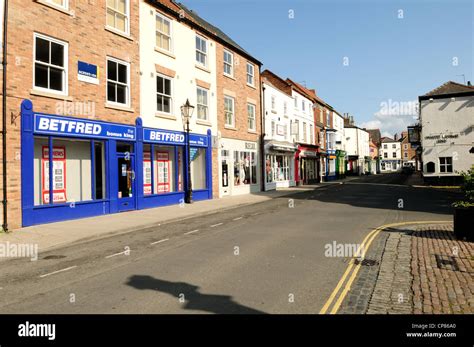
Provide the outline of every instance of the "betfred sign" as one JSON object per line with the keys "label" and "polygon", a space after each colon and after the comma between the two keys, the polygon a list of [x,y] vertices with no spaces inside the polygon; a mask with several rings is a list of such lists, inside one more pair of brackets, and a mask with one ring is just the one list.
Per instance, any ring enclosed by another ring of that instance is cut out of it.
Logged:
{"label": "betfred sign", "polygon": [[38,114],[34,114],[34,133],[40,134],[57,135],[80,137],[105,138],[108,139],[113,138],[113,139],[136,140],[135,127],[110,123],[79,119],[75,118]]}

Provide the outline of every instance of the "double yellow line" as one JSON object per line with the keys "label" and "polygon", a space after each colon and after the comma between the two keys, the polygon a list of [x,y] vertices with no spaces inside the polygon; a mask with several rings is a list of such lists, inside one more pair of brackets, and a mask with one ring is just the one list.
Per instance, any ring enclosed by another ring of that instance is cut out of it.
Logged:
{"label": "double yellow line", "polygon": [[[387,228],[412,224],[425,224],[448,223],[452,221],[413,221],[411,222],[407,222],[387,224],[380,226],[373,230],[365,237],[356,254],[350,261],[346,270],[328,299],[320,311],[319,314],[336,314],[340,307],[359,271],[361,266],[360,262],[355,264],[356,259],[360,257],[363,259],[372,242],[381,231]],[[346,284],[337,299],[335,299],[344,284]],[[334,305],[330,308],[334,301]],[[346,282],[346,277],[349,280]]]}

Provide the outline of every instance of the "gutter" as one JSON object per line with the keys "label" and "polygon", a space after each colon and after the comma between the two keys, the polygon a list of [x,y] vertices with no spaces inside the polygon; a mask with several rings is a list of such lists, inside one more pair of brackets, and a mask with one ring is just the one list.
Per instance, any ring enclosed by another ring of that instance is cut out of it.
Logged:
{"label": "gutter", "polygon": [[7,99],[6,91],[7,61],[7,29],[8,7],[8,0],[4,0],[3,27],[3,45],[2,49],[3,53],[2,62],[3,73],[2,92],[2,181],[3,197],[2,201],[3,207],[3,222],[2,227],[4,231],[8,231],[8,227],[7,200],[7,168],[6,149],[7,121],[6,123],[7,115],[6,107]]}

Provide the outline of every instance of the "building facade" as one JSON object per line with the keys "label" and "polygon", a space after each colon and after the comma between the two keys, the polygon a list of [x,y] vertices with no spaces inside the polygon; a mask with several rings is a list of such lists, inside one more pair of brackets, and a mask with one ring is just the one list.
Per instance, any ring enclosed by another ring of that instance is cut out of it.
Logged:
{"label": "building facade", "polygon": [[286,187],[295,186],[295,153],[298,148],[291,133],[291,127],[295,120],[293,111],[294,103],[292,96],[292,89],[289,83],[270,71],[266,70],[262,72],[263,109],[264,125],[265,132],[264,137],[265,173],[265,190],[271,190],[281,187]]}
{"label": "building facade", "polygon": [[346,163],[346,173],[349,175],[361,175],[370,173],[370,163],[372,159],[370,155],[369,137],[369,133],[364,129],[357,127],[354,123],[353,117],[347,114],[344,117],[344,131],[347,156]]}
{"label": "building facade", "polygon": [[450,81],[424,95],[419,97],[420,107],[422,166],[424,181],[431,183],[456,183],[460,181],[460,172],[469,170],[474,164],[474,133],[473,129],[474,119],[472,108],[474,100],[474,87],[470,85],[464,85]]}
{"label": "building facade", "polygon": [[319,154],[319,145],[316,144],[315,137],[314,111],[313,112],[314,103],[313,92],[307,89],[303,86],[287,78],[286,81],[291,85],[293,102],[293,115],[294,119],[291,126],[292,131],[293,141],[298,144],[298,148],[294,158],[295,162],[295,180],[298,185],[316,183],[320,181]]}
{"label": "building facade", "polygon": [[388,137],[383,137],[381,141],[381,147],[380,151],[381,161],[381,172],[396,172],[401,170],[402,159],[401,156],[401,144],[400,140],[396,140]]}
{"label": "building facade", "polygon": [[415,170],[416,162],[416,149],[414,145],[410,144],[408,136],[408,131],[405,131],[401,133],[401,150],[402,166],[410,166],[414,168]]}
{"label": "building facade", "polygon": [[11,0],[9,4],[8,21],[7,94],[7,115],[11,115],[7,123],[7,220],[3,220],[4,229],[74,218],[117,212],[122,208],[120,193],[134,205],[134,174],[129,164],[123,172],[119,170],[122,150],[133,145],[137,138],[135,123],[140,113],[139,90],[139,55],[138,46],[139,32],[138,23],[139,11],[137,2],[112,2],[104,3]]}

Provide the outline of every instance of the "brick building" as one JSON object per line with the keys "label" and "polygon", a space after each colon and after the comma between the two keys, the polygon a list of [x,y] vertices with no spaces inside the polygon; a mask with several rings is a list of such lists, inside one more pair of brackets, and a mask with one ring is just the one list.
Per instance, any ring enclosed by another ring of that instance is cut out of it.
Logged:
{"label": "brick building", "polygon": [[260,71],[261,63],[247,52],[238,44],[219,29],[202,19],[190,10],[189,15],[212,35],[216,43],[217,107],[217,120],[218,130],[217,139],[218,145],[213,154],[213,174],[214,180],[215,194],[219,196],[245,194],[260,191],[262,187],[261,152],[261,138],[262,134],[261,119],[261,90]]}
{"label": "brick building", "polygon": [[[4,228],[14,229],[20,226],[55,220],[55,216],[68,215],[72,218],[95,214],[92,209],[109,211],[114,202],[110,199],[103,204],[110,189],[101,172],[106,168],[105,147],[109,148],[108,136],[104,136],[100,142],[92,136],[82,138],[50,137],[45,130],[40,134],[35,122],[41,120],[32,114],[39,112],[50,115],[68,116],[75,119],[85,119],[89,123],[79,122],[79,131],[93,129],[96,121],[105,121],[123,125],[133,125],[139,112],[138,1],[127,2],[124,8],[119,1],[42,1],[10,0],[8,9],[6,98],[7,134],[7,221],[3,219]],[[52,121],[50,131],[64,137],[66,123],[57,123],[57,119],[45,116],[42,125]],[[95,153],[97,162],[95,174],[90,171],[91,160]],[[53,159],[49,161],[49,149],[54,151]],[[89,200],[94,203],[80,205],[82,200]],[[55,185],[51,194],[48,187],[51,183]],[[55,172],[47,168],[52,161]],[[127,128],[116,128],[116,131],[133,130]],[[94,189],[83,188],[91,185],[92,180]],[[71,211],[81,211],[77,216]],[[54,179],[48,179],[52,172]]]}

